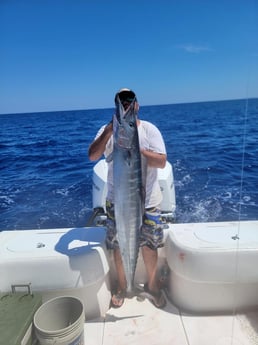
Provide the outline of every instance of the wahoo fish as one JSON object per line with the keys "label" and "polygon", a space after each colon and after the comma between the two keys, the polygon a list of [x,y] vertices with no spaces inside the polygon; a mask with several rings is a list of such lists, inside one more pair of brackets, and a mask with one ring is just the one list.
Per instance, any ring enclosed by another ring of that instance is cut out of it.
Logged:
{"label": "wahoo fish", "polygon": [[137,126],[137,114],[135,108],[136,98],[125,111],[117,94],[115,101],[116,103],[116,113],[113,118],[113,172],[114,194],[114,205],[117,233],[118,240],[127,284],[127,293],[132,293],[134,285],[134,279],[139,250],[139,232],[141,227],[144,208],[144,202],[142,181],[141,158]]}

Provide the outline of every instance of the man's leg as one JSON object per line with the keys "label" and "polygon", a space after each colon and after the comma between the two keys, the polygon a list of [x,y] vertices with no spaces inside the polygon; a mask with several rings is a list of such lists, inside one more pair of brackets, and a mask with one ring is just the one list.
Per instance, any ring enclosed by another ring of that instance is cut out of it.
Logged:
{"label": "man's leg", "polygon": [[147,283],[144,287],[144,293],[151,301],[157,308],[162,308],[166,305],[166,301],[161,291],[157,273],[158,269],[158,248],[163,245],[163,231],[159,209],[157,208],[153,208],[145,211],[141,232],[140,241],[142,249],[142,253],[147,275],[148,279]]}
{"label": "man's leg", "polygon": [[160,288],[158,281],[157,273],[158,255],[157,249],[151,249],[147,246],[143,246],[142,249],[143,258],[145,265],[148,278],[148,282],[144,287],[144,293],[147,298],[158,308],[162,308],[166,306],[166,301],[164,296]]}
{"label": "man's leg", "polygon": [[111,304],[112,307],[117,308],[122,306],[126,293],[126,286],[127,286],[121,257],[120,250],[116,247],[113,251],[114,256],[114,260],[117,276],[117,285],[113,287],[112,291]]}
{"label": "man's leg", "polygon": [[118,284],[117,289],[119,291],[125,291],[127,285],[125,275],[121,256],[120,251],[117,247],[115,250],[114,248],[114,259],[116,268]]}
{"label": "man's leg", "polygon": [[148,246],[143,246],[142,249],[143,260],[144,260],[146,270],[148,279],[148,287],[150,291],[154,292],[158,292],[159,290],[158,284],[157,273],[158,256],[157,249],[154,250],[149,248]]}

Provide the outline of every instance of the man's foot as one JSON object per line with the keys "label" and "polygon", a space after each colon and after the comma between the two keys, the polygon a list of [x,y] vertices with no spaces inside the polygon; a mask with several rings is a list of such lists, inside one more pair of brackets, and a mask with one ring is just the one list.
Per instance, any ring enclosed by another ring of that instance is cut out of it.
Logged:
{"label": "man's foot", "polygon": [[113,293],[111,299],[110,303],[110,307],[116,308],[120,308],[123,305],[125,296],[125,292],[124,291],[120,291],[116,293]]}
{"label": "man's foot", "polygon": [[154,292],[150,291],[147,284],[145,284],[144,287],[144,292],[141,293],[141,295],[149,299],[152,304],[156,307],[161,309],[165,307],[166,305],[166,300],[161,290],[157,292]]}

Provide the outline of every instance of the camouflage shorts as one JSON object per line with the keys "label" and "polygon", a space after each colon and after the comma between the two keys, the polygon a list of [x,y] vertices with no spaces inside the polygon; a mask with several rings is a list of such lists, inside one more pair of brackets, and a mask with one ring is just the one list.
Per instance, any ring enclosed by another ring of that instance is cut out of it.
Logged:
{"label": "camouflage shorts", "polygon": [[[150,209],[146,209],[143,218],[143,223],[140,232],[139,236],[140,246],[147,246],[151,249],[156,249],[164,245],[163,240],[163,223],[162,225],[160,210],[155,207]],[[108,201],[106,201],[107,222],[106,227],[107,225],[106,244],[108,249],[120,248],[118,243],[116,227],[114,209],[114,204]]]}

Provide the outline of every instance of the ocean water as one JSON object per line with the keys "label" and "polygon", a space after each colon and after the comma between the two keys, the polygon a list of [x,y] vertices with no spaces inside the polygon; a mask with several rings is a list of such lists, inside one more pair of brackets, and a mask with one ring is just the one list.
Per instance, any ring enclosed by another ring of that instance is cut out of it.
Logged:
{"label": "ocean water", "polygon": [[[251,220],[258,219],[258,98],[248,100],[239,100],[168,105],[146,106],[140,108],[140,117],[157,125],[164,136],[169,160],[173,166],[177,201],[176,221],[181,223],[196,222]],[[113,109],[98,109],[92,110],[0,115],[0,230],[72,227],[84,226],[92,211],[92,170],[94,163],[89,161],[87,157],[88,147],[100,126],[111,119]]]}

